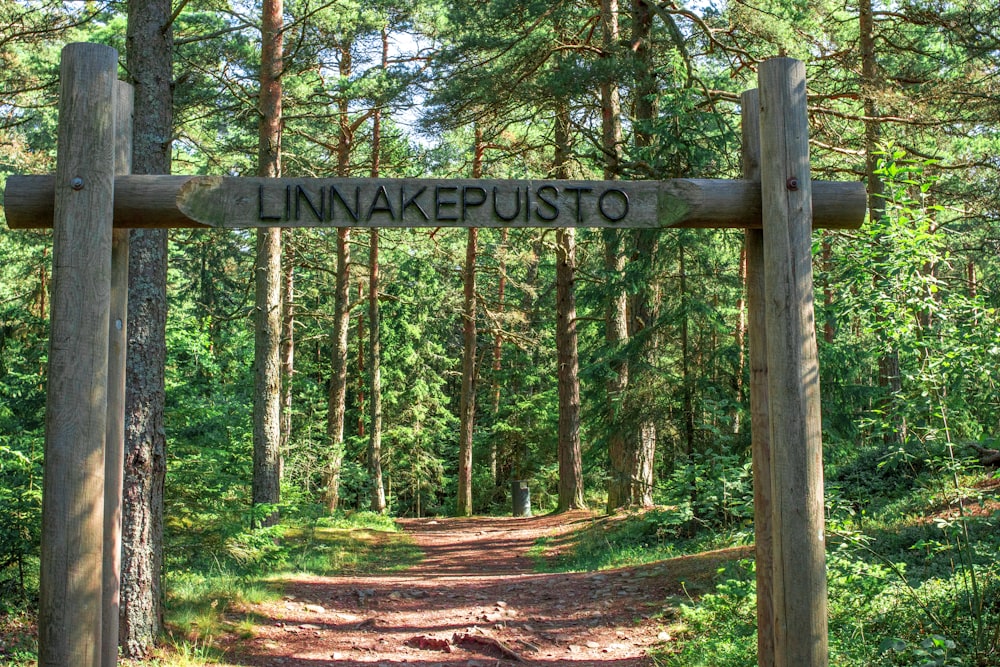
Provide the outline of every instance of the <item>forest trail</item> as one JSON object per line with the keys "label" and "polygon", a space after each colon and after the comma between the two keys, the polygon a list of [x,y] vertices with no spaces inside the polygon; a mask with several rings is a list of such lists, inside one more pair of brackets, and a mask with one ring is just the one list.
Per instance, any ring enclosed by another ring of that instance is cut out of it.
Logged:
{"label": "forest trail", "polygon": [[253,637],[230,646],[228,663],[286,667],[331,665],[336,667],[407,664],[422,667],[492,667],[520,665],[548,665],[610,667],[639,667],[653,664],[646,651],[670,639],[664,632],[662,615],[667,597],[681,592],[683,583],[711,580],[720,561],[748,556],[748,547],[676,559],[646,566],[589,573],[533,573],[528,551],[540,537],[548,537],[548,547],[556,549],[596,516],[585,512],[529,518],[409,519],[400,522],[426,555],[422,563],[402,573],[327,577],[303,576],[284,580],[284,599],[245,610],[257,620]]}

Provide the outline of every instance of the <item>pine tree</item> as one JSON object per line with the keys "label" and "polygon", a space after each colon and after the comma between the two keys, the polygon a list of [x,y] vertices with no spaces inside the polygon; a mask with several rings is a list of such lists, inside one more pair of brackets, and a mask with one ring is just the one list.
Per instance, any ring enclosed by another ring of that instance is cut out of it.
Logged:
{"label": "pine tree", "polygon": [[[281,318],[282,314],[281,293],[281,228],[257,229],[255,276],[255,334],[254,447],[253,506],[276,506],[280,501],[281,453]],[[263,8],[259,106],[260,113],[258,175],[266,177],[279,177],[281,173],[281,151],[283,16],[283,0],[265,0]],[[275,525],[279,518],[277,510],[272,509],[256,519],[263,526]]]}
{"label": "pine tree", "polygon": [[[130,237],[126,393],[126,446],[123,484],[120,640],[123,656],[134,659],[147,658],[163,628],[163,495],[166,470],[166,437],[164,427],[167,297],[167,230],[134,230]],[[126,59],[134,88],[134,128],[132,170],[136,174],[170,174],[173,101],[173,36],[170,1],[162,0],[143,2],[134,0],[128,4]]]}

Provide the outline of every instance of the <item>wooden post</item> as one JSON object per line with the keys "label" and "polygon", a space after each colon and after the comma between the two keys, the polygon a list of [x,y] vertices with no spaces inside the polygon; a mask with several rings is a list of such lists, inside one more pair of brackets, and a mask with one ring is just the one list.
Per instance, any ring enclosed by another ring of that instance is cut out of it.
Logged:
{"label": "wooden post", "polygon": [[[121,546],[121,517],[124,456],[125,372],[127,343],[127,326],[129,237],[130,229],[114,229],[112,239],[111,299],[109,333],[108,380],[108,399],[105,460],[103,596],[102,613],[102,667],[115,667],[118,658]],[[119,80],[116,89],[115,160],[117,174],[131,174],[133,101],[133,87]]]}
{"label": "wooden post", "polygon": [[[754,513],[758,640],[758,667],[774,667],[774,614],[772,594],[773,539],[770,436],[769,431],[766,319],[765,312],[764,238],[762,229],[747,229],[745,233],[746,253],[746,279],[749,335],[751,432],[754,494]],[[746,180],[760,182],[760,106],[758,90],[745,91],[741,97],[742,121],[742,149],[743,175]]]}
{"label": "wooden post", "polygon": [[812,212],[805,68],[802,62],[786,58],[776,58],[762,63],[759,70],[762,205],[765,266],[767,362],[773,491],[775,667],[826,667],[828,659],[822,452],[819,378],[814,313],[811,244]]}
{"label": "wooden post", "polygon": [[49,348],[41,548],[39,617],[39,666],[94,666],[100,664],[104,503],[104,452],[106,436],[112,230],[115,163],[115,94],[118,60],[115,49],[95,44],[71,44],[63,48],[60,73],[61,83],[54,217],[51,328]]}

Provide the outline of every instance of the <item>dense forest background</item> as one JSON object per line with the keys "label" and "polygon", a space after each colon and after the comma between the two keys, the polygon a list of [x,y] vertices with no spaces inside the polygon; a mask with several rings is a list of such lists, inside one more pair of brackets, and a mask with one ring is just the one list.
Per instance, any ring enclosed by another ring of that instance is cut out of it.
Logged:
{"label": "dense forest background", "polygon": [[[814,177],[868,183],[871,217],[860,230],[815,233],[814,258],[829,519],[860,521],[871,504],[933,471],[963,471],[980,448],[993,449],[1000,418],[996,371],[1000,364],[1000,188],[1000,7],[983,2],[699,2],[367,0],[286,0],[279,15],[280,175],[529,178],[739,178],[739,94],[754,86],[760,60],[781,53],[806,61]],[[368,508],[403,516],[509,512],[511,481],[528,480],[535,510],[665,505],[660,520],[681,536],[705,530],[747,535],[752,510],[743,232],[670,229],[658,234],[540,230],[311,230],[281,233],[275,302],[261,307],[260,239],[248,232],[173,230],[166,237],[166,302],[162,434],[164,564],[169,569],[231,557],[257,524]],[[172,33],[172,130],[154,140],[169,151],[173,174],[261,174],[262,89],[275,61],[262,60],[262,7],[254,0],[180,0],[166,20]],[[30,597],[37,586],[50,247],[47,231],[10,231],[0,224],[0,588],[4,602]],[[0,0],[0,176],[54,171],[59,48],[69,41],[98,41],[120,49],[123,79],[133,75],[125,58],[129,8],[121,1]],[[273,307],[280,315],[277,435],[260,421],[260,311]],[[567,296],[575,303],[575,379],[565,372]],[[277,490],[261,496],[254,478],[269,474],[258,453],[271,439]],[[578,486],[569,488],[560,449],[578,437]],[[579,397],[575,427],[564,397],[575,382]]]}

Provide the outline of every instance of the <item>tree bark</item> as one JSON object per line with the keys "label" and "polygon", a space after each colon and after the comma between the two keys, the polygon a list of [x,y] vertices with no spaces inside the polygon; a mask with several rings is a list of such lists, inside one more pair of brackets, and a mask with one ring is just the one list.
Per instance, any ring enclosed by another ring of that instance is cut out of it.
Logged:
{"label": "tree bark", "polygon": [[328,398],[328,411],[326,437],[329,449],[326,497],[327,508],[331,513],[337,510],[339,503],[339,491],[341,470],[344,452],[344,429],[347,375],[348,347],[348,335],[350,312],[349,296],[350,238],[350,228],[338,228],[337,233],[337,254],[332,341],[332,368]]}
{"label": "tree bark", "polygon": [[578,369],[576,314],[574,289],[575,273],[575,229],[557,229],[557,321],[556,342],[558,353],[558,386],[559,408],[558,435],[559,487],[557,511],[584,508],[581,447],[580,438],[580,391]]}
{"label": "tree bark", "polygon": [[[366,351],[364,342],[367,338],[365,331],[365,313],[359,309],[356,332],[357,342],[357,379],[356,383],[357,397],[357,420],[356,433],[358,437],[365,437],[366,433],[366,382],[365,378],[366,368]],[[359,278],[357,297],[359,303],[365,299],[364,281]]]}
{"label": "tree bark", "polygon": [[[628,320],[628,339],[634,341],[638,338],[637,355],[643,362],[631,368],[623,408],[625,418],[630,425],[626,438],[627,459],[630,472],[630,504],[646,506],[652,504],[652,475],[657,436],[655,424],[648,415],[649,386],[653,381],[651,369],[655,367],[656,338],[650,329],[656,321],[659,297],[653,275],[658,250],[660,234],[647,230],[636,230],[633,235],[632,261],[645,266],[645,277],[631,301]],[[644,0],[631,0],[632,20],[631,45],[635,70],[635,90],[634,113],[635,121],[634,142],[641,161],[645,160],[644,154],[655,142],[650,126],[657,113],[656,97],[658,92],[651,47],[653,12]]]}
{"label": "tree bark", "polygon": [[[280,502],[281,384],[281,343],[282,321],[281,286],[281,228],[265,228],[257,230],[255,321],[255,379],[253,425],[253,505],[276,505]],[[282,0],[264,0],[262,17],[262,40],[259,109],[260,114],[258,176],[280,177],[281,113],[281,88],[283,11]],[[275,511],[261,518],[261,524],[266,526],[276,524],[280,515]]]}
{"label": "tree bark", "polygon": [[[494,335],[492,353],[492,410],[495,419],[499,415],[501,394],[499,376],[502,366],[502,356],[503,334],[499,327]],[[502,228],[500,246],[497,255],[498,269],[497,313],[503,313],[505,307],[506,273],[506,249],[508,241],[509,232],[508,228]],[[478,125],[475,129],[475,141],[472,174],[473,178],[482,178],[485,147],[482,129]],[[496,489],[499,481],[498,476],[499,445],[497,437],[490,438],[488,457],[488,466],[491,479]]]}
{"label": "tree bark", "polygon": [[369,285],[369,365],[370,381],[369,388],[370,424],[368,458],[368,463],[372,486],[371,507],[372,511],[382,513],[386,511],[387,505],[382,468],[382,449],[381,445],[382,429],[381,374],[380,311],[378,300],[379,286],[379,230],[374,228],[370,230]]}
{"label": "tree bark", "polygon": [[[126,383],[125,466],[123,480],[122,547],[119,639],[123,658],[138,659],[147,657],[163,627],[162,553],[163,545],[163,498],[166,439],[164,430],[166,329],[167,231],[163,229],[132,230],[129,255],[128,340]],[[170,23],[171,3],[166,0],[129,0],[126,42],[126,59],[134,87],[133,174],[166,174],[170,173],[173,99],[172,81],[173,31]]]}
{"label": "tree bark", "polygon": [[282,269],[283,275],[281,300],[282,308],[281,367],[281,442],[282,464],[284,460],[284,454],[288,449],[292,428],[292,383],[294,371],[295,339],[295,281],[294,271],[295,257],[294,247],[283,234],[283,260]]}
{"label": "tree bark", "polygon": [[469,228],[467,236],[466,256],[463,280],[464,284],[463,329],[463,352],[462,383],[460,399],[460,432],[458,474],[458,493],[456,510],[457,516],[470,516],[472,512],[472,449],[475,411],[476,341],[476,268],[478,233],[478,228]]}
{"label": "tree bark", "polygon": [[[635,501],[632,481],[637,479],[627,432],[627,426],[622,404],[628,384],[629,365],[622,350],[628,341],[627,310],[627,293],[624,286],[625,257],[622,247],[622,235],[619,230],[609,228],[602,230],[605,272],[608,277],[608,294],[605,306],[605,339],[609,357],[610,376],[607,382],[606,424],[609,450],[609,474],[607,484],[607,511],[632,505]],[[621,103],[616,77],[601,83],[603,174],[605,180],[617,180],[620,176],[622,149]],[[610,58],[620,39],[618,0],[601,0],[602,46],[605,58]]]}
{"label": "tree bark", "polygon": [[[350,228],[337,228],[337,254],[334,314],[332,336],[332,371],[329,387],[326,437],[329,449],[326,502],[329,512],[335,511],[339,503],[339,490],[341,469],[344,451],[344,427],[347,379],[348,347],[348,331],[350,324],[349,286],[350,274]],[[350,156],[353,144],[353,134],[349,113],[349,99],[342,95],[338,102],[339,127],[337,157],[337,176],[348,177]],[[339,74],[343,80],[348,80],[352,73],[351,44],[349,40],[340,46]]]}
{"label": "tree bark", "polygon": [[[466,258],[463,276],[463,356],[462,385],[460,397],[460,429],[458,475],[458,492],[456,512],[458,516],[470,516],[472,512],[472,484],[473,444],[477,377],[476,358],[477,347],[476,296],[476,266],[478,251],[478,228],[469,228],[467,235]],[[474,131],[472,178],[483,178],[483,167],[484,143],[482,129],[477,126]],[[496,479],[496,444],[491,443],[490,462],[494,480]],[[494,348],[495,364],[499,356],[499,334]],[[494,408],[499,409],[498,396]],[[501,303],[503,288],[501,283]]]}
{"label": "tree bark", "polygon": [[[370,414],[371,426],[369,440],[368,461],[372,484],[371,510],[382,514],[387,508],[386,495],[383,481],[381,440],[382,436],[381,364],[379,288],[379,228],[372,228],[370,232],[369,275],[369,322]],[[381,131],[381,112],[377,107],[373,114],[372,164],[371,177],[378,178],[380,170]],[[382,70],[387,69],[388,53],[388,33],[383,29],[381,34],[382,40]]]}
{"label": "tree bark", "polygon": [[[556,340],[558,364],[558,389],[559,409],[558,432],[558,457],[559,477],[557,511],[585,508],[580,434],[581,416],[577,324],[575,300],[575,229],[557,229],[556,236],[557,265],[556,270],[557,311]],[[556,151],[554,163],[557,178],[567,178],[570,146],[570,118],[568,104],[563,102],[556,111],[555,134]]]}

